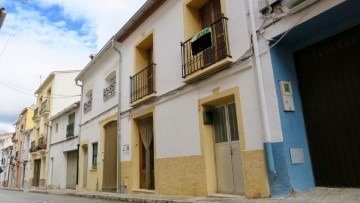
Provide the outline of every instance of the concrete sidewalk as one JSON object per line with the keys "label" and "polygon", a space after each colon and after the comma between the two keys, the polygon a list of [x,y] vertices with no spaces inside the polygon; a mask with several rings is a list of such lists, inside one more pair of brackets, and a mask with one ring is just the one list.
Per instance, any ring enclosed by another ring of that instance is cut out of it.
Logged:
{"label": "concrete sidewalk", "polygon": [[[360,202],[360,189],[323,188],[319,188],[319,187],[305,193],[294,193],[289,197],[281,199],[274,198],[258,199],[246,199],[242,196],[232,195],[217,195],[209,197],[196,197],[174,196],[156,195],[128,194],[124,194],[104,192],[91,192],[85,191],[63,190],[21,190],[27,192],[33,192],[50,194],[65,195],[90,198],[113,200],[125,202],[148,203],[193,203],[191,202],[200,203],[204,203],[208,202],[215,203],[221,202],[228,203],[242,203],[240,202],[249,203],[269,203],[280,202],[309,203],[339,203],[337,202],[346,203],[353,203]],[[21,189],[10,189],[13,190],[19,190]]]}

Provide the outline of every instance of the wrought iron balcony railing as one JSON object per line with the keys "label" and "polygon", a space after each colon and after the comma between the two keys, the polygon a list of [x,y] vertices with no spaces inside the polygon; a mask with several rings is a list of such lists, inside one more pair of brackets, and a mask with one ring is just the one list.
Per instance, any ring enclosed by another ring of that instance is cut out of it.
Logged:
{"label": "wrought iron balcony railing", "polygon": [[36,121],[39,117],[39,113],[38,112],[39,108],[37,108],[34,110],[33,121]]}
{"label": "wrought iron balcony railing", "polygon": [[113,83],[103,90],[103,97],[104,101],[111,97],[115,95],[116,88],[116,84],[115,82]]}
{"label": "wrought iron balcony railing", "polygon": [[40,137],[38,141],[38,145],[37,149],[42,150],[46,149],[47,147],[46,139],[43,135],[42,137]]}
{"label": "wrought iron balcony railing", "polygon": [[[231,57],[230,53],[228,36],[227,23],[228,18],[223,16],[210,25],[202,31],[181,44],[182,70],[182,77],[185,78],[190,75],[200,70],[204,69],[217,62],[227,57]],[[205,37],[205,33],[207,38],[205,43],[201,40],[196,41],[196,39],[200,39],[200,36]]]}
{"label": "wrought iron balcony railing", "polygon": [[48,113],[50,109],[49,106],[50,108],[49,103],[49,102],[50,101],[46,100],[42,102],[40,111],[40,115],[43,115],[44,113]]}
{"label": "wrought iron balcony railing", "polygon": [[153,63],[139,72],[133,76],[130,77],[130,102],[132,103],[149,95],[153,93],[155,93],[155,68],[156,64]]}
{"label": "wrought iron balcony railing", "polygon": [[73,137],[74,135],[74,125],[75,127],[74,123],[69,124],[67,125],[66,138]]}
{"label": "wrought iron balcony railing", "polygon": [[93,99],[89,100],[88,101],[84,103],[84,113],[85,113],[91,110],[92,108],[92,100]]}
{"label": "wrought iron balcony railing", "polygon": [[31,146],[29,150],[30,153],[35,152],[37,151],[35,150],[37,150],[35,146],[36,146],[35,143],[36,145],[35,141],[32,141],[31,144]]}

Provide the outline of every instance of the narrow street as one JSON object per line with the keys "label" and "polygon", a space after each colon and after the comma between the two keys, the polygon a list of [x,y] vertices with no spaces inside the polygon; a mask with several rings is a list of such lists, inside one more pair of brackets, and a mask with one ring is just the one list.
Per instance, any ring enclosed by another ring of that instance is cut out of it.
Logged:
{"label": "narrow street", "polygon": [[121,201],[117,201],[98,199],[92,199],[80,197],[76,197],[64,195],[59,195],[47,194],[28,192],[17,191],[5,190],[0,190],[0,202],[3,203],[86,203],[115,202],[119,202]]}
{"label": "narrow street", "polygon": [[[225,195],[206,197],[178,196],[150,195],[144,195],[124,194],[100,192],[83,192],[59,190],[49,190],[48,193],[25,192],[21,191],[6,190],[0,189],[0,203],[98,203],[102,202],[107,203],[124,203],[128,202],[141,203],[188,203],[192,202],[197,203],[340,203],[355,203],[360,202],[360,189],[325,188],[318,187],[305,193],[294,193],[286,198],[269,198],[247,199],[242,196],[232,195]],[[87,198],[89,194],[93,198]],[[116,200],[107,200],[109,199],[118,199]]]}

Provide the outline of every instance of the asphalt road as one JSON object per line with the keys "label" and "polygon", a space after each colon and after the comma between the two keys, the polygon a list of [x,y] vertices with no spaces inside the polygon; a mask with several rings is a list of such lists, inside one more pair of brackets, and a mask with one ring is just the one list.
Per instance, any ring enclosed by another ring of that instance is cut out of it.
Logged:
{"label": "asphalt road", "polygon": [[90,199],[86,198],[69,196],[63,195],[56,195],[48,194],[36,193],[17,191],[4,190],[0,190],[0,203],[98,203],[102,202],[109,203],[116,203],[114,202],[121,203],[118,201],[107,200],[95,199]]}

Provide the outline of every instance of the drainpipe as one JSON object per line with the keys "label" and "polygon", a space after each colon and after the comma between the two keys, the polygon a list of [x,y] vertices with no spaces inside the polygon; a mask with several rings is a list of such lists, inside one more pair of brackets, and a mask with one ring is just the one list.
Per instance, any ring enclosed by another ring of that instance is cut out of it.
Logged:
{"label": "drainpipe", "polygon": [[122,55],[120,50],[116,48],[115,43],[115,39],[113,36],[112,41],[112,45],[113,49],[117,52],[119,56],[118,75],[118,118],[118,143],[117,152],[118,158],[117,163],[118,161],[117,168],[118,168],[117,173],[117,191],[118,193],[122,193],[124,192],[121,184],[121,129],[120,125],[121,125],[120,119],[121,115],[121,82],[120,77],[122,76],[121,71],[121,67]]}
{"label": "drainpipe", "polygon": [[83,85],[78,84],[78,79],[77,81],[76,79],[75,84],[81,88],[81,92],[80,105],[79,103],[80,107],[79,107],[80,109],[79,122],[78,126],[79,124],[79,134],[77,147],[78,151],[77,158],[77,171],[76,184],[78,187],[79,179],[79,175],[78,177],[79,171],[79,155],[80,151],[79,148],[80,150],[81,127],[82,122],[83,106]]}
{"label": "drainpipe", "polygon": [[[47,155],[46,160],[46,165],[45,178],[44,176],[45,182],[45,187],[46,189],[48,185],[50,185],[49,183],[53,184],[52,183],[52,179],[50,176],[50,180],[47,181],[47,179],[49,175],[49,162],[50,162],[49,158],[51,159],[50,153],[51,155],[51,149],[50,145],[51,143],[52,129],[51,124],[52,126],[52,121],[48,121],[47,124],[47,129],[46,127],[47,132],[47,136],[46,140],[47,144],[46,151]],[[51,176],[53,175],[51,172]]]}
{"label": "drainpipe", "polygon": [[269,142],[269,144],[267,148],[266,149],[267,158],[268,162],[268,166],[271,172],[276,176],[277,174],[274,163],[274,159],[273,155],[272,148],[270,141],[271,141],[270,130],[268,120],[268,116],[265,95],[264,86],[263,82],[262,67],[260,59],[259,51],[259,47],[257,39],[257,34],[255,26],[255,15],[254,11],[253,0],[248,0],[249,8],[250,19],[252,38],[255,58],[258,87],[261,109],[262,121],[265,135],[264,142]]}

